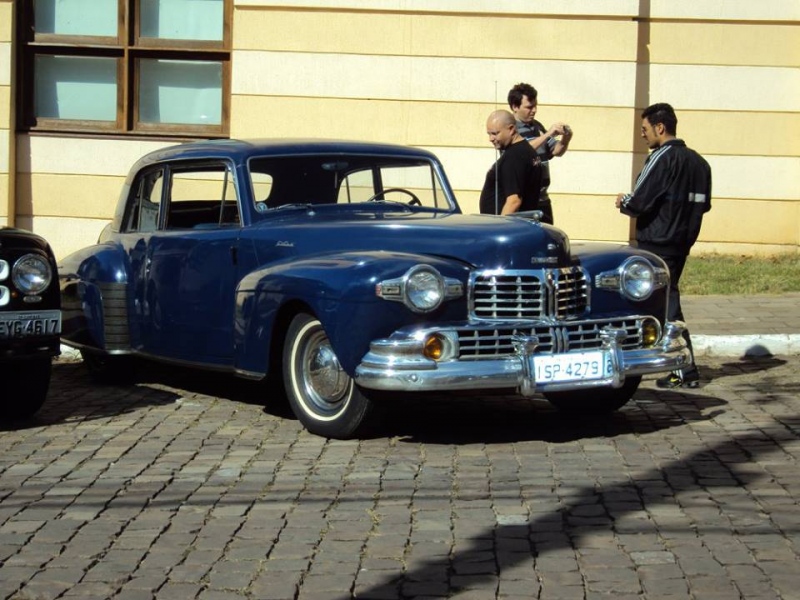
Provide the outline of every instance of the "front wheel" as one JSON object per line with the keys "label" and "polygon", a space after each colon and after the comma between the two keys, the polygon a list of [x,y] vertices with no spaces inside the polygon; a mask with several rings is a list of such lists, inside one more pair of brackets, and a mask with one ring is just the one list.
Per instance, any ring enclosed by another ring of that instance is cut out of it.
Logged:
{"label": "front wheel", "polygon": [[325,437],[343,439],[354,437],[358,432],[363,431],[375,416],[375,403],[363,393],[350,376],[343,370],[326,334],[319,320],[308,314],[302,313],[294,317],[289,327],[284,344],[282,366],[285,390],[293,413],[309,432]]}
{"label": "front wheel", "polygon": [[599,415],[606,414],[616,411],[627,403],[637,390],[641,381],[641,376],[631,376],[626,379],[622,387],[618,388],[592,388],[580,390],[557,392],[544,392],[545,398],[561,412],[578,415]]}
{"label": "front wheel", "polygon": [[46,400],[51,376],[51,359],[47,357],[30,360],[23,360],[4,363],[0,363],[0,380],[7,387],[3,395],[3,399],[0,409],[3,418],[12,420],[28,418],[32,416],[39,410]]}

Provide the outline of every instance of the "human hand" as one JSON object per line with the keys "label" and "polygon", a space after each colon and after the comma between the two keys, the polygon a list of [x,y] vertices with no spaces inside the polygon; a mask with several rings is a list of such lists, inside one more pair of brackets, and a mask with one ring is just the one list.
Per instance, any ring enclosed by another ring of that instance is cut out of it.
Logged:
{"label": "human hand", "polygon": [[561,122],[557,122],[552,125],[548,131],[547,134],[554,137],[557,136],[562,136],[568,138],[572,137],[572,130],[568,124]]}

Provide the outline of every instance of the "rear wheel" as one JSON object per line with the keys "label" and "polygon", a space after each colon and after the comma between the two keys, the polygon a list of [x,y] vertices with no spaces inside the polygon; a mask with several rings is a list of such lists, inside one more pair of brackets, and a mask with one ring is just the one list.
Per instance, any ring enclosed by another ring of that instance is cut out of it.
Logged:
{"label": "rear wheel", "polygon": [[288,329],[284,345],[282,366],[284,383],[291,410],[308,431],[321,436],[332,438],[347,439],[363,431],[375,417],[375,403],[363,393],[350,376],[343,370],[326,334],[319,321],[309,314],[301,313],[294,317]]}
{"label": "rear wheel", "polygon": [[641,376],[627,377],[622,387],[618,388],[592,388],[580,390],[557,392],[544,392],[544,397],[560,411],[572,414],[599,415],[606,414],[616,411],[627,403],[637,390],[641,381]]}
{"label": "rear wheel", "polygon": [[[51,358],[15,361],[0,364],[0,379],[6,386],[10,382],[16,382],[4,392],[4,399],[0,407],[3,417],[7,419],[19,419],[31,417],[40,409],[46,400],[51,376]],[[16,388],[16,393],[9,391]]]}

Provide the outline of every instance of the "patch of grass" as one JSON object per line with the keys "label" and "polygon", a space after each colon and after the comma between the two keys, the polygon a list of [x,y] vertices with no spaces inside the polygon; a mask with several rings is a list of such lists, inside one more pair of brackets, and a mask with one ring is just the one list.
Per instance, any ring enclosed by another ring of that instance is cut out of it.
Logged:
{"label": "patch of grass", "polygon": [[800,253],[794,253],[771,256],[723,255],[719,254],[690,255],[680,282],[681,293],[688,295],[774,294],[800,291]]}

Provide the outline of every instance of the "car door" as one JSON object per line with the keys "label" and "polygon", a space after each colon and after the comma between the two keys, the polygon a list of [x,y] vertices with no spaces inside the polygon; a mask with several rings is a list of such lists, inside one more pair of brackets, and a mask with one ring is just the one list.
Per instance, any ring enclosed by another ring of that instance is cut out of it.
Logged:
{"label": "car door", "polygon": [[238,276],[236,260],[240,234],[240,208],[231,166],[223,161],[204,161],[199,163],[184,163],[169,165],[164,170],[157,229],[144,241],[143,256],[137,276],[139,280],[136,296],[140,305],[140,351],[151,355],[189,362],[225,366],[231,363],[233,352],[233,332],[234,292]]}

